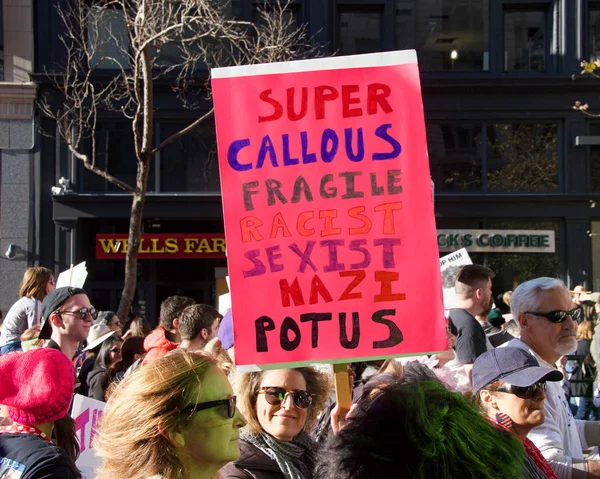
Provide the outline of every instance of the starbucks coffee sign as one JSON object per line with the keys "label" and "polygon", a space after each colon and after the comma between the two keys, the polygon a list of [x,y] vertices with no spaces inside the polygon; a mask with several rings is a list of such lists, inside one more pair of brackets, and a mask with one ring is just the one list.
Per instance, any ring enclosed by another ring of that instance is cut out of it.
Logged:
{"label": "starbucks coffee sign", "polygon": [[477,229],[475,230],[437,230],[438,247],[440,252],[451,252],[464,247],[470,252],[513,253],[555,253],[555,231],[551,230],[493,230]]}

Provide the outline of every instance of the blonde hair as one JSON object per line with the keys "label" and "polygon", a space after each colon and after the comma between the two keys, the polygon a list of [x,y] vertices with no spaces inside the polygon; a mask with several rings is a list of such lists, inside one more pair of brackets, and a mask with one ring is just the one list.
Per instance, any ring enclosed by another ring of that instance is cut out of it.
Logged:
{"label": "blonde hair", "polygon": [[[256,405],[257,397],[264,371],[257,372],[243,373],[234,376],[234,386],[238,399],[238,405],[247,422],[245,429],[248,433],[253,434],[258,433],[263,430],[257,418]],[[304,427],[304,431],[309,432],[316,423],[319,415],[324,408],[331,391],[331,383],[330,376],[311,367],[303,367],[293,369],[302,375],[306,382],[307,391],[314,394],[313,400],[307,411],[307,418]]]}
{"label": "blonde hair", "polygon": [[592,340],[593,336],[593,326],[591,321],[584,321],[578,325],[576,335],[576,339]]}
{"label": "blonde hair", "polygon": [[93,446],[103,462],[95,479],[112,479],[116,478],[145,479],[159,473],[163,479],[187,479],[189,475],[170,441],[159,432],[185,426],[190,416],[180,411],[197,399],[197,393],[203,388],[202,380],[209,369],[216,366],[216,360],[211,356],[202,352],[175,351],[144,366],[121,381],[111,394],[94,436]]}
{"label": "blonde hair", "polygon": [[513,292],[512,291],[508,291],[504,293],[502,297],[503,301],[506,305],[510,307],[510,300]]}
{"label": "blonde hair", "polygon": [[49,281],[54,277],[53,273],[50,269],[43,267],[30,267],[25,271],[19,292],[19,297],[32,297],[42,302],[46,295],[46,288]]}

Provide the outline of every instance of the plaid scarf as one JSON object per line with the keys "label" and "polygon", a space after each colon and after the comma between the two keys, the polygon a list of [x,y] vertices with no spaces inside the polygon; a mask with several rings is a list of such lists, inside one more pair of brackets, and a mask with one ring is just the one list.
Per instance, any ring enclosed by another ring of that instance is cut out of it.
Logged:
{"label": "plaid scarf", "polygon": [[314,451],[314,443],[307,434],[301,433],[291,441],[281,441],[263,432],[256,434],[241,434],[242,438],[259,449],[276,462],[286,479],[312,479],[315,462]]}

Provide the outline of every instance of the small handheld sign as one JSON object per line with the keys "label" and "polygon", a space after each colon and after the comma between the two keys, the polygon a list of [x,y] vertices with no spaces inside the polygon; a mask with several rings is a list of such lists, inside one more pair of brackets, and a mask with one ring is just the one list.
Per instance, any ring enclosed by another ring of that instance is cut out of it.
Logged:
{"label": "small handheld sign", "polygon": [[438,352],[447,349],[440,275],[423,112],[416,53],[412,50],[386,53],[216,69],[212,70],[212,79],[234,327],[236,365],[242,370],[302,365],[317,362],[342,363],[354,360]]}

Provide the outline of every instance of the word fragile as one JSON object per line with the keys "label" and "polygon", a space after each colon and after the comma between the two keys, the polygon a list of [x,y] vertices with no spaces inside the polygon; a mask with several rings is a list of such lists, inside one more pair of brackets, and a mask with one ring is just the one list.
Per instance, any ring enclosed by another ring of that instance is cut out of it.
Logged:
{"label": "word fragile", "polygon": [[[378,173],[369,173],[369,186],[359,184],[362,178],[362,171],[346,171],[338,173],[338,177],[344,180],[342,185],[335,181],[333,174],[324,174],[319,181],[318,194],[321,199],[330,199],[335,198],[340,194],[341,199],[364,198],[366,189],[372,196],[393,195],[402,194],[401,177],[401,169],[392,169],[386,171],[385,186],[381,184],[381,178],[378,178]],[[265,194],[267,206],[273,206],[278,203],[283,204],[288,203],[288,197],[291,204],[299,203],[303,197],[306,202],[312,202],[314,198],[313,190],[317,190],[316,185],[311,186],[303,176],[299,176],[295,179],[292,189],[290,199],[290,192],[285,190],[281,181],[271,178],[264,180],[264,189],[260,187],[258,180],[241,184],[245,210],[250,211],[255,210],[253,196],[257,195],[264,198]]]}

